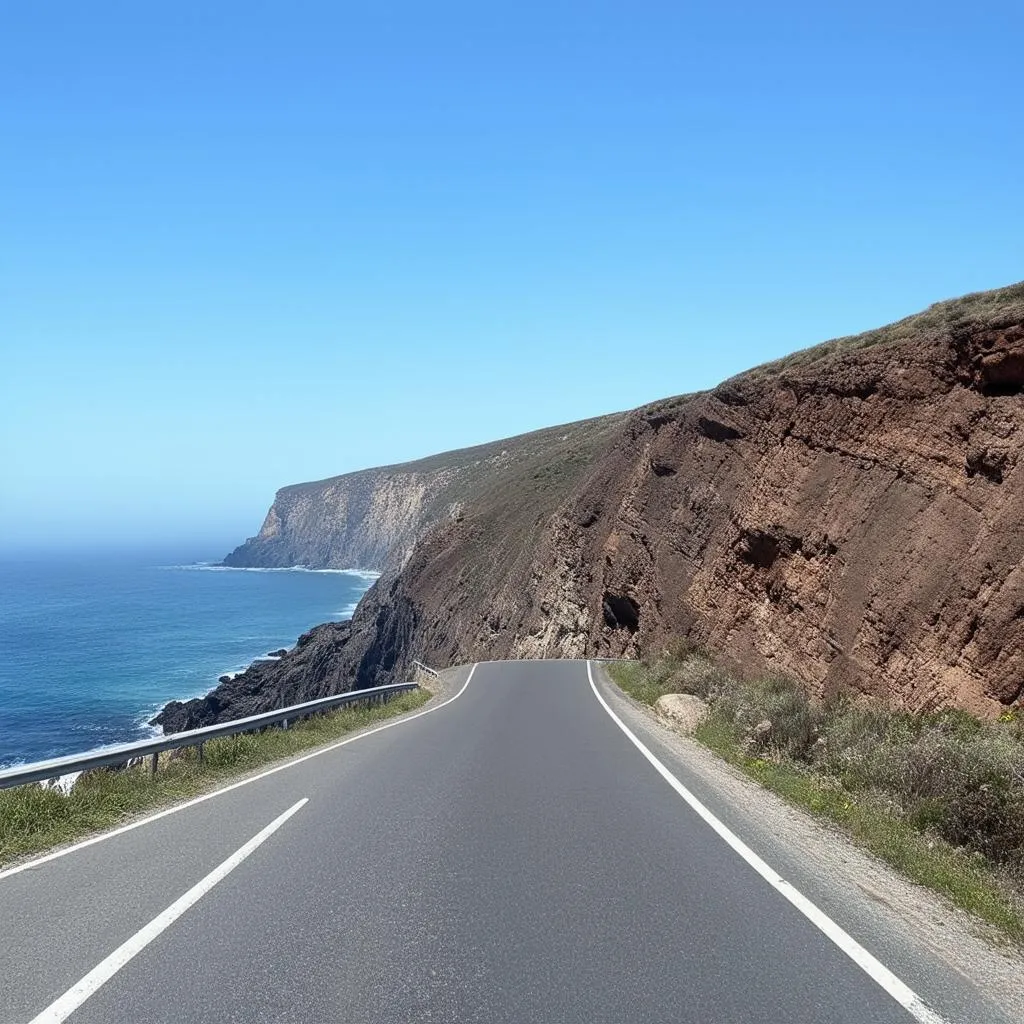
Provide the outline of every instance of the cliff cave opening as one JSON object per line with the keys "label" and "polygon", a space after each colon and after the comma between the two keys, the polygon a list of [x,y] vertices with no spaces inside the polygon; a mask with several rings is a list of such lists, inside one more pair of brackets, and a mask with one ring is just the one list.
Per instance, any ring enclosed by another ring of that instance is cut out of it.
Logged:
{"label": "cliff cave opening", "polygon": [[1001,484],[1003,480],[1003,473],[1005,466],[1005,457],[996,456],[987,452],[979,454],[973,454],[968,456],[965,463],[966,476],[971,477],[979,475],[996,484]]}
{"label": "cliff cave opening", "polygon": [[602,604],[604,619],[607,625],[614,629],[625,628],[631,633],[635,633],[639,625],[640,607],[634,599],[626,595],[617,595],[605,591]]}
{"label": "cliff cave opening", "polygon": [[779,538],[771,533],[755,529],[741,531],[737,552],[741,560],[760,569],[770,569],[782,553],[782,547]]}

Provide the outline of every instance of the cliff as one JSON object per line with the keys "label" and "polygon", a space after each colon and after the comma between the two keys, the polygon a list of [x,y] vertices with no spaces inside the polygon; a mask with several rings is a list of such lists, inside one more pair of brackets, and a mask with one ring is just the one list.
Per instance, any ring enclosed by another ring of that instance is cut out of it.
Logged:
{"label": "cliff", "polygon": [[[882,330],[825,344],[738,376],[709,392],[661,402],[600,424],[585,455],[568,462],[538,459],[522,472],[494,473],[459,505],[459,512],[422,528],[401,570],[388,571],[363,600],[351,624],[319,627],[275,667],[228,684],[259,689],[259,701],[306,692],[280,689],[282,680],[312,678],[339,688],[376,684],[405,671],[412,656],[442,665],[479,658],[637,655],[683,636],[710,646],[749,671],[777,670],[796,676],[814,693],[864,692],[895,706],[923,710],[955,704],[989,716],[1022,701],[1024,674],[1024,284],[946,302]],[[210,720],[211,707],[197,702],[190,722]],[[545,500],[534,502],[528,487],[546,479]]]}
{"label": "cliff", "polygon": [[446,526],[458,527],[473,508],[500,508],[490,539],[479,551],[484,566],[461,565],[451,584],[465,586],[477,572],[485,579],[541,542],[544,526],[611,444],[628,416],[612,414],[382,469],[368,470],[280,490],[259,534],[234,551],[224,562],[233,565],[379,568],[384,573],[360,603],[351,622],[323,624],[306,633],[280,660],[255,662],[248,670],[221,684],[205,698],[169,703],[153,721],[171,732],[235,718],[352,689],[380,685],[405,674],[415,654],[421,609],[402,593],[403,567],[430,535],[444,536]]}
{"label": "cliff", "polygon": [[320,568],[353,568],[377,570],[400,567],[421,535],[434,524],[458,514],[460,510],[506,480],[537,471],[558,473],[560,485],[567,491],[576,480],[575,470],[586,465],[597,453],[611,430],[625,418],[622,413],[569,424],[394,466],[368,469],[314,482],[288,486],[279,490],[258,534],[231,552],[224,560],[224,565],[244,567],[284,567],[298,565]]}

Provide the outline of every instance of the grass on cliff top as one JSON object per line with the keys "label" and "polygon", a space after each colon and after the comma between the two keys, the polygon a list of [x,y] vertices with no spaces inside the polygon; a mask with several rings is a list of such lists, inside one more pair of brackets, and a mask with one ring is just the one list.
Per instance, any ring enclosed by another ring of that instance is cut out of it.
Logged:
{"label": "grass on cliff top", "polygon": [[923,311],[882,327],[859,334],[837,338],[792,353],[780,359],[751,369],[747,374],[770,375],[847,352],[885,344],[918,340],[951,332],[955,327],[966,324],[999,327],[1024,319],[1024,281],[1001,288],[969,294],[934,304]]}
{"label": "grass on cliff top", "polygon": [[784,678],[742,680],[722,668],[706,653],[682,650],[651,661],[608,666],[613,679],[625,692],[649,706],[666,693],[692,693],[708,702],[708,714],[697,727],[694,737],[727,761],[790,802],[836,824],[859,845],[889,863],[913,881],[939,893],[996,928],[1013,941],[1024,944],[1024,723],[1008,712],[999,723],[987,723],[958,710],[918,715],[841,699],[819,704],[810,700],[800,685]]}
{"label": "grass on cliff top", "polygon": [[627,417],[627,412],[617,412],[545,428],[474,446],[442,452],[413,461],[360,470],[323,479],[289,485],[281,489],[280,494],[289,494],[318,491],[325,485],[360,477],[371,477],[379,473],[427,474],[445,472],[450,473],[450,479],[432,502],[445,507],[453,502],[470,500],[479,491],[486,491],[491,485],[492,478],[501,475],[507,468],[529,463],[557,463],[567,454],[581,453],[585,458],[592,458],[600,446],[601,441]]}
{"label": "grass on cliff top", "polygon": [[324,744],[369,725],[421,707],[431,695],[423,688],[398,695],[384,705],[346,707],[293,724],[288,730],[275,728],[207,741],[201,763],[195,747],[161,754],[157,775],[151,777],[148,763],[117,770],[97,770],[81,776],[68,795],[35,784],[0,791],[0,869],[21,857],[45,851],[129,822],[133,818],[209,791],[254,770]]}

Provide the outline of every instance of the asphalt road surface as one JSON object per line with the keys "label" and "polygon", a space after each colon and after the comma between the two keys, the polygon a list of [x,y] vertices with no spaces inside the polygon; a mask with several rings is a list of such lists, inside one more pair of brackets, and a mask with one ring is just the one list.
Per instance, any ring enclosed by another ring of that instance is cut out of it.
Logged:
{"label": "asphalt road surface", "polygon": [[900,1024],[943,1019],[919,1005],[908,1010],[899,980],[882,978],[811,917],[732,846],[699,814],[622,730],[593,691],[584,662],[481,663],[455,700],[154,821],[15,873],[0,873],[0,1022],[153,1022],[517,1022],[692,1022],[696,1024]]}

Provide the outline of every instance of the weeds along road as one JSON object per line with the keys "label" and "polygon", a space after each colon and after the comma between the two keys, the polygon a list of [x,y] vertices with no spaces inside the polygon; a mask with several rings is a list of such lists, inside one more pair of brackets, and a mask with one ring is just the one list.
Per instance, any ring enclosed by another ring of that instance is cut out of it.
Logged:
{"label": "weeds along road", "polygon": [[[458,671],[458,696],[318,755],[108,839],[0,876],[0,1021],[171,1022],[636,1022],[839,1024],[1000,1019],[963,980],[943,982],[942,965],[874,961],[871,934],[850,935],[756,861],[681,796],[675,779],[682,766],[655,764],[617,724],[583,662],[488,663]],[[903,966],[928,988],[911,990],[903,983]]]}

